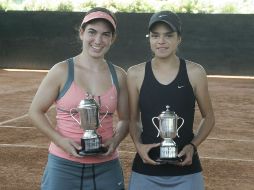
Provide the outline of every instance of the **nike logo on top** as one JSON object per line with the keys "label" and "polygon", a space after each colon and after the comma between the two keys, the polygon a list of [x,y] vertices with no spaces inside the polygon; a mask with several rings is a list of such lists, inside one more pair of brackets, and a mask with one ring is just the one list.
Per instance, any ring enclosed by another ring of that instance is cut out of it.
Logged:
{"label": "nike logo on top", "polygon": [[178,84],[178,87],[179,89],[185,87],[183,86],[179,86]]}
{"label": "nike logo on top", "polygon": [[164,17],[168,15],[160,15],[158,16],[159,18]]}
{"label": "nike logo on top", "polygon": [[116,98],[114,96],[110,96],[111,101],[112,100]]}
{"label": "nike logo on top", "polygon": [[120,186],[122,183],[123,182],[118,182],[118,186]]}

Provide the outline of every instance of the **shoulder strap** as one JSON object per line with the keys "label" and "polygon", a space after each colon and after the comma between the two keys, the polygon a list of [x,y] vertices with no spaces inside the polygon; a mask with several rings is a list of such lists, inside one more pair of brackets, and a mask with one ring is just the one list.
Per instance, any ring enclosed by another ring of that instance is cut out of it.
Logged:
{"label": "shoulder strap", "polygon": [[181,58],[179,58],[180,60],[180,72],[179,72],[183,78],[183,76],[188,76],[187,73],[187,68],[185,59]]}
{"label": "shoulder strap", "polygon": [[64,96],[66,92],[67,92],[71,85],[74,79],[74,65],[73,58],[69,58],[67,61],[68,67],[68,75],[67,80],[63,88],[59,93],[59,96],[58,94],[57,100]]}
{"label": "shoulder strap", "polygon": [[111,74],[111,79],[117,90],[118,95],[120,90],[120,89],[118,80],[116,72],[114,67],[112,63],[107,61],[108,66]]}
{"label": "shoulder strap", "polygon": [[153,85],[157,85],[157,81],[152,70],[152,65],[151,60],[150,60],[146,62],[145,69],[145,73],[143,83],[149,86]]}
{"label": "shoulder strap", "polygon": [[72,82],[74,79],[74,63],[73,58],[70,58],[67,60],[68,64],[68,79]]}

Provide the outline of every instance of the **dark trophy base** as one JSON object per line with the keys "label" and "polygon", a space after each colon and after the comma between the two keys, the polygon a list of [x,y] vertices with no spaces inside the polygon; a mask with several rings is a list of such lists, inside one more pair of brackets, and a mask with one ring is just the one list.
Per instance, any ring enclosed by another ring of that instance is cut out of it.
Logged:
{"label": "dark trophy base", "polygon": [[182,162],[183,161],[183,157],[178,157],[174,158],[159,158],[154,161],[161,163],[159,164],[177,164]]}
{"label": "dark trophy base", "polygon": [[82,149],[79,151],[78,152],[79,155],[84,156],[95,155],[99,154],[103,154],[107,152],[107,148],[101,146],[101,136],[97,136],[97,138],[83,139],[82,137],[81,142]]}
{"label": "dark trophy base", "polygon": [[107,152],[107,148],[103,147],[100,147],[100,148],[92,150],[86,151],[87,150],[82,150],[78,151],[78,154],[82,156],[90,156],[94,155],[103,154]]}

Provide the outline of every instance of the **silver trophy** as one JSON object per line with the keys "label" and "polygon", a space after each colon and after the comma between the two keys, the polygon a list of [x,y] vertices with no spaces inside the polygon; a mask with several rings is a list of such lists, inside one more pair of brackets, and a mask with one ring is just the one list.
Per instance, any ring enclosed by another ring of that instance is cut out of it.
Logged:
{"label": "silver trophy", "polygon": [[[106,117],[108,113],[108,108],[105,114],[102,118],[103,119],[99,120],[99,111],[100,107],[97,103],[94,98],[87,94],[87,97],[83,100],[81,100],[78,107],[70,110],[70,114],[73,119],[77,122],[78,122],[80,126],[84,131],[83,137],[81,139],[81,145],[82,149],[78,151],[79,155],[85,156],[86,155],[92,155],[100,153],[104,153],[108,150],[100,145],[102,145],[102,137],[96,132],[97,130],[101,125],[102,120]],[[73,116],[78,113],[79,115],[80,121],[79,121]]]}
{"label": "silver trophy", "polygon": [[[160,137],[164,140],[161,142],[160,149],[160,156],[158,160],[156,160],[160,162],[171,163],[175,163],[181,161],[181,158],[178,157],[178,148],[176,144],[173,139],[177,136],[178,137],[179,137],[178,133],[179,129],[183,126],[184,122],[184,118],[178,117],[176,113],[174,112],[169,110],[169,106],[167,104],[166,109],[166,111],[164,111],[157,117],[153,117],[152,120],[153,125],[155,126],[158,131],[158,133],[157,137],[162,136]],[[159,127],[156,125],[154,121],[156,118],[159,122]],[[181,125],[178,128],[178,120],[181,119],[182,121]]]}

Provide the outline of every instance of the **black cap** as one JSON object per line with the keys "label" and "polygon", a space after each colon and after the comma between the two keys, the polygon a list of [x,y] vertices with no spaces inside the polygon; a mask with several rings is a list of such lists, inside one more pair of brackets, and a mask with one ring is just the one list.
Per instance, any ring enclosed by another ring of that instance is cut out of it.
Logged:
{"label": "black cap", "polygon": [[154,13],[151,17],[149,23],[149,32],[151,29],[152,25],[153,25],[158,22],[163,22],[167,24],[174,32],[179,32],[177,33],[181,34],[181,21],[179,17],[174,13],[170,11],[160,11],[162,12]]}

